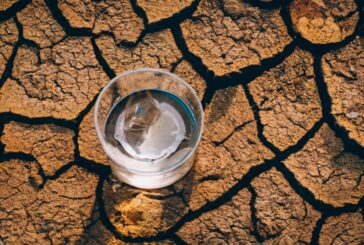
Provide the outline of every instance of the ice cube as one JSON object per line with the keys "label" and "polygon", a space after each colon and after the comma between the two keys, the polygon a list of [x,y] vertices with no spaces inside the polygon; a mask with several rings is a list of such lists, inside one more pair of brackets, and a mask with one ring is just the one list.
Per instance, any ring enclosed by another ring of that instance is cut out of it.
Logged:
{"label": "ice cube", "polygon": [[159,101],[153,98],[151,94],[148,91],[144,97],[138,97],[127,102],[124,110],[117,119],[114,136],[128,153],[133,157],[137,159],[149,160],[151,161],[167,157],[176,151],[181,142],[185,138],[186,130],[183,119],[179,113],[174,107],[167,103]]}
{"label": "ice cube", "polygon": [[160,111],[158,107],[158,101],[153,98],[149,91],[146,91],[146,96],[142,97],[131,97],[127,102],[124,110],[125,114],[124,131],[139,132],[149,129],[147,128],[154,123],[158,119],[160,115]]}

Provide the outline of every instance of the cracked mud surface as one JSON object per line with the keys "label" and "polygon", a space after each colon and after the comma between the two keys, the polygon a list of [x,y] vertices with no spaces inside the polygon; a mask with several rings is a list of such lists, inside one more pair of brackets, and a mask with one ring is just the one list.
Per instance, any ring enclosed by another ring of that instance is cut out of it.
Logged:
{"label": "cracked mud surface", "polygon": [[0,61],[0,77],[3,76],[4,70],[5,72],[6,65],[13,51],[15,45],[18,40],[18,30],[16,26],[16,24],[13,19],[9,19],[9,20],[2,22],[0,22],[0,54],[1,52]]}
{"label": "cracked mud surface", "polygon": [[[354,213],[349,213],[338,216],[328,218],[323,226],[321,233],[320,240],[321,244],[341,244],[345,243],[352,244],[362,244],[364,238],[363,231],[364,227],[363,216],[363,211],[359,210],[358,212]],[[356,226],[352,226],[353,223]]]}
{"label": "cracked mud surface", "polygon": [[242,69],[252,65],[258,65],[264,60],[280,53],[291,41],[283,21],[279,14],[279,9],[263,11],[246,3],[237,0],[221,1],[216,0],[212,1],[201,1],[197,9],[192,18],[185,21],[181,24],[182,33],[188,48],[192,53],[200,59],[205,66],[217,76],[227,75],[233,72],[238,72]]}
{"label": "cracked mud surface", "polygon": [[[364,91],[363,18],[358,12],[364,8],[360,1],[314,0],[269,1],[229,0],[172,1],[60,0],[55,1],[45,0],[17,1],[7,0],[0,3],[0,244],[126,244],[133,242],[140,244],[236,244],[363,244],[364,148],[363,109]],[[108,159],[97,138],[93,121],[95,98],[110,79],[127,70],[141,67],[161,68],[178,74],[195,89],[204,106],[205,127],[192,170],[174,185],[158,190],[140,190],[121,183],[112,176]]]}
{"label": "cracked mud surface", "polygon": [[356,155],[346,151],[341,140],[335,136],[335,132],[325,123],[319,130],[313,138],[309,140],[302,150],[292,155],[283,162],[294,174],[298,181],[312,192],[316,198],[334,206],[342,206],[347,203],[356,204],[361,198],[364,192],[364,184],[362,181],[362,177],[364,170],[364,160]]}
{"label": "cracked mud surface", "polygon": [[357,23],[359,19],[359,13],[357,5],[354,0],[293,0],[290,6],[290,11],[293,27],[301,36],[312,43],[317,44],[335,43],[343,40],[354,32]]}
{"label": "cracked mud surface", "polygon": [[268,140],[279,149],[283,150],[292,145],[296,144],[298,140],[302,138],[322,116],[320,101],[314,78],[313,65],[313,56],[308,52],[297,49],[280,64],[265,73],[250,83],[249,86],[251,92],[259,109],[259,114],[264,128],[263,133]]}
{"label": "cracked mud surface", "polygon": [[273,244],[285,244],[310,243],[313,229],[317,221],[320,217],[320,213],[317,211],[301,197],[296,193],[285,179],[281,173],[274,169],[269,171],[258,176],[251,184],[256,194],[254,207],[256,211],[255,215],[257,220],[256,227],[257,233],[264,239],[264,243]]}
{"label": "cracked mud surface", "polygon": [[50,11],[45,4],[44,0],[36,0],[31,3],[24,9],[17,13],[18,20],[22,24],[23,28],[23,34],[24,38],[31,40],[38,44],[42,48],[48,47],[58,42],[66,35],[61,26],[52,16]]}
{"label": "cracked mud surface", "polygon": [[58,6],[61,12],[69,23],[72,28],[84,28],[91,29],[96,34],[104,32],[111,32],[115,38],[117,43],[125,42],[136,43],[144,28],[143,19],[137,16],[137,15],[133,10],[131,3],[128,1],[106,0],[98,1],[84,0],[80,1],[70,0],[58,0]]}
{"label": "cracked mud surface", "polygon": [[141,8],[142,8],[145,13],[147,17],[148,23],[155,23],[160,21],[165,20],[173,16],[174,15],[176,15],[188,7],[192,5],[194,1],[192,0],[166,0],[168,1],[162,0],[155,0],[151,1],[143,0],[136,0],[136,4]]}
{"label": "cracked mud surface", "polygon": [[0,200],[1,206],[6,208],[1,210],[1,239],[7,243],[11,243],[32,244],[30,243],[45,244],[74,242],[82,235],[83,229],[89,222],[95,200],[95,190],[97,182],[97,176],[74,166],[55,180],[49,180],[40,188],[42,178],[37,172],[37,164],[34,162],[23,162],[19,160],[13,160],[1,163],[0,167],[1,175],[1,181],[0,181],[2,196]]}
{"label": "cracked mud surface", "polygon": [[357,38],[346,46],[339,50],[325,55],[322,60],[322,66],[324,77],[328,87],[328,91],[332,100],[332,113],[335,117],[338,124],[346,129],[349,133],[349,137],[357,141],[362,146],[364,146],[364,86],[363,82],[364,76],[364,38]]}
{"label": "cracked mud surface", "polygon": [[41,166],[46,175],[54,175],[57,170],[68,163],[74,160],[74,149],[75,147],[73,143],[74,132],[69,129],[50,124],[34,125],[12,122],[5,125],[2,136],[0,139],[5,146],[4,152],[20,152],[32,155]]}

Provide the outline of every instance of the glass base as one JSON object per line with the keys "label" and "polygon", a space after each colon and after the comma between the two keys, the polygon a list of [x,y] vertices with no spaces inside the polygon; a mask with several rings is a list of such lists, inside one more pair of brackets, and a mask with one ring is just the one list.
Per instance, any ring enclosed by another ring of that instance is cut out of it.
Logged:
{"label": "glass base", "polygon": [[140,174],[133,172],[128,171],[127,169],[121,167],[114,163],[111,163],[111,167],[113,175],[118,179],[123,182],[130,185],[138,188],[147,189],[157,189],[165,187],[170,185],[176,182],[186,175],[188,171],[192,168],[194,162],[195,152],[190,158],[185,161],[182,165],[177,168],[172,170],[165,173],[147,174]]}

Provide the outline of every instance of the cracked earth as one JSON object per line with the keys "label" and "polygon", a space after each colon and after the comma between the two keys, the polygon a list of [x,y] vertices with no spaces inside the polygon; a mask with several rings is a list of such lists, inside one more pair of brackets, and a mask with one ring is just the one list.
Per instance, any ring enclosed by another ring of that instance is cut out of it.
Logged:
{"label": "cracked earth", "polygon": [[[364,244],[364,3],[359,0],[177,0],[129,0],[5,0],[0,3],[0,244],[124,244],[132,242],[145,244]],[[141,67],[161,68],[178,74],[196,89],[205,111],[205,127],[193,169],[178,182],[166,188],[148,191],[133,188],[118,181],[111,175],[110,162],[97,139],[92,117],[96,96],[112,77],[127,70]]]}

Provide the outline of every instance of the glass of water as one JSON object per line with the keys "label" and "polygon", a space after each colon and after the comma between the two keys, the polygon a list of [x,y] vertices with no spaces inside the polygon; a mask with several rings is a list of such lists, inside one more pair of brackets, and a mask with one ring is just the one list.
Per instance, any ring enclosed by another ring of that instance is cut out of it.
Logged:
{"label": "glass of water", "polygon": [[147,189],[162,188],[175,182],[184,176],[192,167],[194,160],[196,149],[201,137],[203,128],[203,109],[199,99],[193,88],[178,76],[169,72],[157,69],[144,68],[125,72],[111,80],[103,89],[97,99],[94,114],[95,125],[98,137],[107,155],[112,161],[111,167],[114,175],[122,181],[133,186]]}

